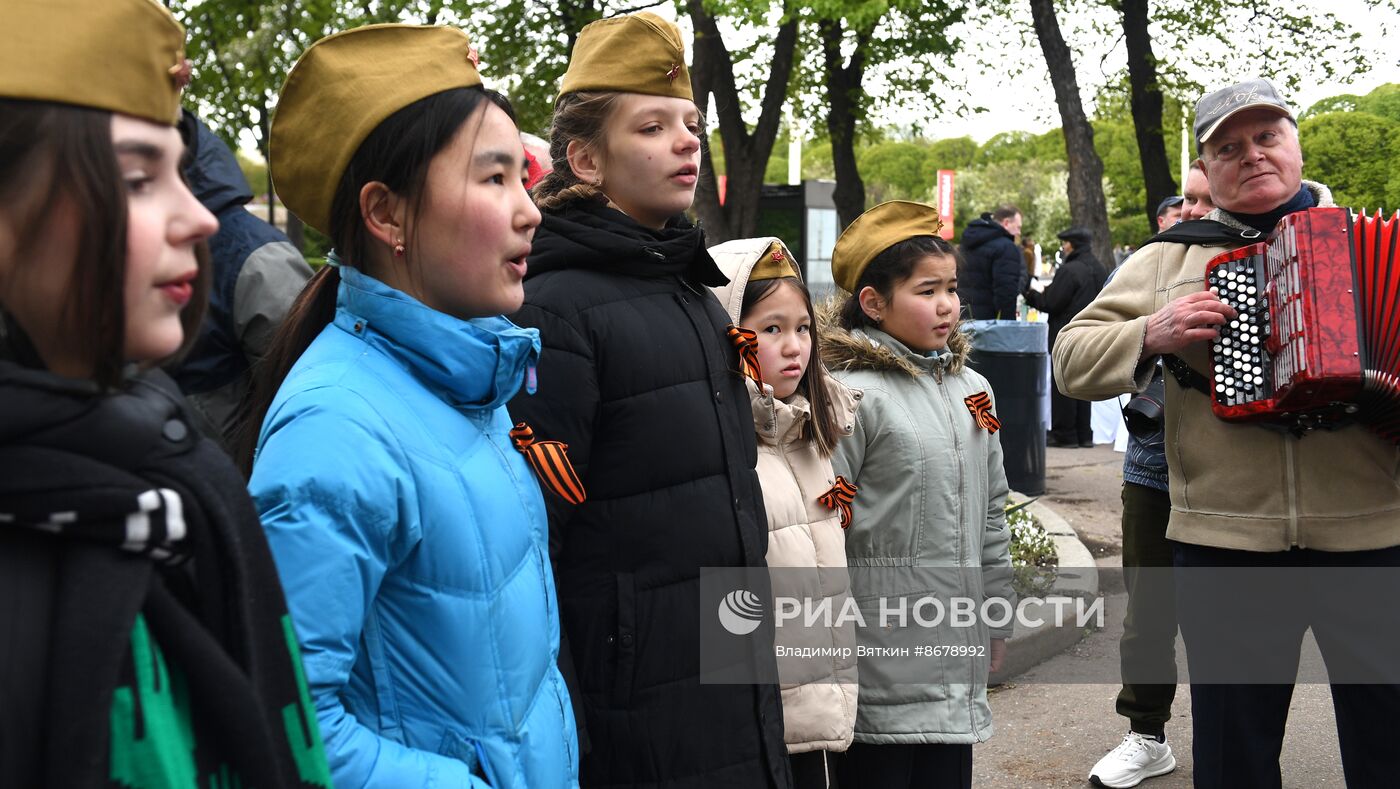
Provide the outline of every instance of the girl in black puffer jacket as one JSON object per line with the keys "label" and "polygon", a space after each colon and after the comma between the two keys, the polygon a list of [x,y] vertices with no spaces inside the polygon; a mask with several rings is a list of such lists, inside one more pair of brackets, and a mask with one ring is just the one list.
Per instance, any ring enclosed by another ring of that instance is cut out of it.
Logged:
{"label": "girl in black puffer jacket", "polygon": [[[551,543],[564,631],[563,667],[579,710],[582,786],[709,787],[785,787],[790,785],[777,688],[772,684],[701,684],[701,567],[765,567],[766,523],[755,467],[756,449],[750,409],[728,316],[707,287],[727,282],[707,252],[702,232],[682,218],[693,198],[700,160],[701,117],[692,96],[678,29],[653,15],[645,13],[593,23],[581,32],[556,105],[550,141],[554,171],[534,189],[544,216],[529,259],[524,308],[513,317],[520,325],[538,327],[543,341],[536,395],[518,395],[509,406],[514,419],[528,423],[539,440],[562,440],[585,491],[582,504],[548,495]],[[774,673],[771,643],[759,653],[770,678]]]}

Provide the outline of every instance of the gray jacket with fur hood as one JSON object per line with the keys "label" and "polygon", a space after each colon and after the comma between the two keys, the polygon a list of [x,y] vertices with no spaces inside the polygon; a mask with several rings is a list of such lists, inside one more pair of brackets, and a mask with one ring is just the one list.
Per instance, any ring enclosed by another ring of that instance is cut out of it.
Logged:
{"label": "gray jacket with fur hood", "polygon": [[837,472],[859,486],[846,544],[853,591],[868,626],[857,628],[861,647],[874,648],[920,644],[982,654],[980,674],[966,657],[861,658],[860,700],[854,740],[879,744],[970,743],[986,741],[993,732],[985,685],[987,639],[1009,637],[1011,627],[946,627],[881,627],[880,602],[929,596],[974,598],[1011,597],[1009,535],[1003,510],[1008,491],[998,434],[980,425],[966,399],[986,392],[995,413],[994,396],[986,379],[965,365],[971,347],[965,335],[955,331],[946,352],[930,357],[915,352],[879,329],[847,330],[825,325],[822,336],[823,356],[838,378],[865,391],[853,435],[839,444],[832,462]]}

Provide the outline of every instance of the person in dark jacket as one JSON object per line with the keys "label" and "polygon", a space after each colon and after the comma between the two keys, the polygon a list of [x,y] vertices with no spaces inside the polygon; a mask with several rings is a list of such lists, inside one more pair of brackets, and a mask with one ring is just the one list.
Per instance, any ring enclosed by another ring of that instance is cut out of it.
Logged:
{"label": "person in dark jacket", "polygon": [[[1049,314],[1049,346],[1052,351],[1059,331],[1099,294],[1107,277],[1107,271],[1093,255],[1091,247],[1092,238],[1087,228],[1073,227],[1058,234],[1062,242],[1061,253],[1063,257],[1050,283],[1041,292],[1029,287],[1023,294],[1028,305]],[[1048,445],[1058,447],[1092,447],[1091,402],[1069,398],[1052,385],[1051,398],[1052,419]]]}
{"label": "person in dark jacket", "polygon": [[[543,344],[536,394],[518,394],[509,406],[513,417],[530,425],[539,440],[562,441],[587,496],[579,503],[547,496],[551,544],[566,647],[560,652],[581,728],[580,785],[587,787],[790,787],[779,690],[774,684],[700,684],[701,567],[766,567],[767,521],[755,467],[757,452],[752,413],[728,314],[708,288],[727,282],[706,249],[704,234],[681,215],[691,204],[700,161],[701,115],[693,100],[679,29],[654,15],[643,13],[594,22],[580,33],[555,106],[550,141],[553,170],[534,189],[544,217],[533,243],[518,324],[539,328]],[[776,677],[771,642],[762,657]],[[618,50],[631,53],[625,62],[610,58]]]}
{"label": "person in dark jacket", "polygon": [[282,232],[249,212],[245,206],[254,197],[232,151],[189,110],[183,110],[180,127],[191,157],[183,173],[196,198],[219,220],[219,230],[208,242],[212,265],[209,307],[192,351],[170,372],[199,416],[202,432],[230,447],[237,410],[248,389],[251,368],[265,356],[281,321],[312,274],[310,266]]}
{"label": "person in dark jacket", "polygon": [[167,10],[147,0],[72,0],[62,3],[0,3],[0,484],[0,787],[330,787],[327,764],[275,567],[242,480],[226,455],[191,427],[190,413],[173,382],[155,366],[181,351],[202,313],[206,277],[199,250],[218,224],[183,184],[178,164],[185,150],[175,128],[179,92],[188,76],[183,32]]}
{"label": "person in dark jacket", "polygon": [[1025,259],[1017,243],[1023,220],[1020,211],[1013,205],[1002,205],[993,212],[984,214],[964,228],[961,240],[961,251],[965,262],[959,273],[959,290],[972,320],[996,319],[1013,320],[1017,317],[1016,300],[1027,279]]}

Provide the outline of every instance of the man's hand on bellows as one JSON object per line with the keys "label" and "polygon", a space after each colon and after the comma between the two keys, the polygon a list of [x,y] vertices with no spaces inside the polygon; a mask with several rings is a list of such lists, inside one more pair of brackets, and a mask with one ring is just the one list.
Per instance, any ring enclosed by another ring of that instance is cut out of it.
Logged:
{"label": "man's hand on bellows", "polygon": [[1143,351],[1144,357],[1175,352],[1196,342],[1212,340],[1219,336],[1218,328],[1237,315],[1236,310],[1221,301],[1216,294],[1209,291],[1202,291],[1180,297],[1168,303],[1149,317]]}

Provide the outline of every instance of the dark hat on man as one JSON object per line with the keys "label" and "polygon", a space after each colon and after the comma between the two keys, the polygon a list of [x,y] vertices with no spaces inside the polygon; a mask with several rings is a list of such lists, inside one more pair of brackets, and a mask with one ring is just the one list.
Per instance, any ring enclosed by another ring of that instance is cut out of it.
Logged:
{"label": "dark hat on man", "polygon": [[1267,79],[1257,78],[1244,81],[1216,91],[1205,96],[1197,102],[1194,128],[1198,153],[1205,143],[1227,119],[1242,111],[1257,108],[1267,109],[1287,118],[1296,125],[1296,119],[1291,108],[1274,85]]}
{"label": "dark hat on man", "polygon": [[1074,226],[1058,233],[1057,237],[1063,241],[1067,241],[1078,247],[1086,246],[1092,243],[1092,234],[1088,229],[1080,226]]}
{"label": "dark hat on man", "polygon": [[1155,216],[1160,218],[1168,209],[1179,206],[1184,202],[1183,196],[1175,195],[1163,199],[1159,204],[1156,211]]}

